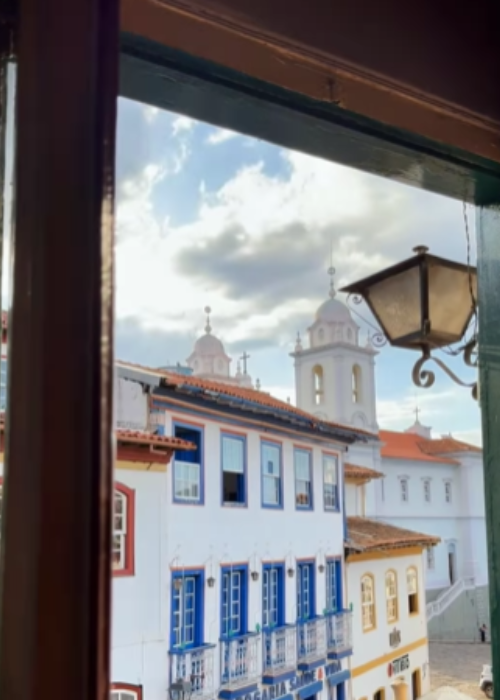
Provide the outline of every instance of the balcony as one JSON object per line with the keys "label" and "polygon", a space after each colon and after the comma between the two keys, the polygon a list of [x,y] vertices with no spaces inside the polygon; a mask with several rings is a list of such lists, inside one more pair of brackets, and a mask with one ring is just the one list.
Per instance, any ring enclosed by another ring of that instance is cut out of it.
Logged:
{"label": "balcony", "polygon": [[310,670],[320,666],[325,662],[327,650],[326,639],[326,617],[319,617],[309,621],[298,623],[297,628],[297,646],[298,668],[301,670]]}
{"label": "balcony", "polygon": [[260,676],[259,651],[260,635],[253,633],[237,637],[221,640],[221,690],[218,697],[224,698],[231,697],[232,692],[236,689],[248,688],[248,693],[257,688],[257,684]]}
{"label": "balcony", "polygon": [[268,684],[273,684],[285,680],[295,674],[297,662],[297,630],[294,625],[291,625],[265,631],[263,635],[263,683]]}
{"label": "balcony", "polygon": [[328,614],[326,618],[327,634],[327,648],[328,658],[333,659],[339,659],[352,655],[352,613],[349,609]]}
{"label": "balcony", "polygon": [[184,650],[174,650],[170,652],[170,680],[173,682],[180,680],[190,681],[192,685],[192,698],[205,698],[213,695],[215,691],[214,665],[215,657],[215,645],[205,645],[201,647]]}

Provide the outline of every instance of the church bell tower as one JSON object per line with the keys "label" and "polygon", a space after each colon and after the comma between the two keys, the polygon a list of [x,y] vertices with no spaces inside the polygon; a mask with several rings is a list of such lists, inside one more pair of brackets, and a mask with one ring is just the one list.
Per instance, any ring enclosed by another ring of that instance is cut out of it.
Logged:
{"label": "church bell tower", "polygon": [[294,352],[290,354],[294,359],[295,371],[296,406],[323,419],[371,431],[378,431],[376,411],[375,378],[375,357],[377,353],[369,341],[364,347],[359,344],[359,327],[354,321],[347,306],[337,298],[333,278],[336,271],[331,267],[328,271],[330,278],[329,298],[318,308],[313,323],[308,329],[308,344],[304,346],[298,333]]}

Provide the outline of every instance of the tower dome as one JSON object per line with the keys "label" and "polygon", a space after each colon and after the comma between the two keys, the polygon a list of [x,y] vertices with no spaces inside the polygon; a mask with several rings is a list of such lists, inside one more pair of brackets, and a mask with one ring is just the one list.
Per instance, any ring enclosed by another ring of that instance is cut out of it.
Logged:
{"label": "tower dome", "polygon": [[[348,308],[344,303],[332,296],[332,289],[330,292],[330,298],[321,304],[317,310],[315,316],[316,321],[327,323],[343,323],[352,321],[352,317]],[[335,295],[335,291],[333,289],[333,295]]]}
{"label": "tower dome", "polygon": [[223,343],[215,336],[211,332],[210,318],[211,308],[207,306],[204,310],[207,315],[204,335],[203,335],[196,340],[193,351],[187,360],[188,366],[192,369],[195,376],[218,377],[230,377],[230,364],[231,360],[225,351]]}
{"label": "tower dome", "polygon": [[222,342],[209,331],[206,331],[204,335],[197,339],[194,348],[194,352],[201,355],[221,355],[226,353]]}
{"label": "tower dome", "polygon": [[350,310],[343,302],[336,298],[336,292],[333,279],[335,272],[335,268],[331,267],[327,270],[330,278],[329,298],[320,305],[315,314],[315,318],[313,323],[309,328],[309,344],[310,348],[317,347],[339,342],[357,345],[359,328],[352,318]]}

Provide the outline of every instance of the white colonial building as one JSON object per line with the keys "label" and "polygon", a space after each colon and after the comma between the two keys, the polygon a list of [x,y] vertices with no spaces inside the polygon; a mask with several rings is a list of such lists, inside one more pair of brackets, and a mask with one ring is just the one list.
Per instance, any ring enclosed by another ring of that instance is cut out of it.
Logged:
{"label": "white colonial building", "polygon": [[347,463],[344,468],[346,496],[348,506],[346,556],[347,587],[349,604],[353,612],[353,644],[354,652],[351,671],[353,700],[416,699],[430,690],[429,658],[425,606],[423,552],[433,548],[438,542],[437,538],[363,517],[363,491],[370,482],[380,480],[382,473]]}
{"label": "white colonial building", "polygon": [[172,685],[181,680],[191,682],[194,698],[270,700],[290,699],[346,700],[351,697],[352,612],[347,606],[344,558],[346,520],[343,502],[342,456],[349,443],[377,440],[368,432],[322,421],[261,391],[195,376],[145,368],[120,362],[117,366],[116,394],[118,438],[114,555],[112,669],[113,693],[127,692],[134,700],[165,700]]}

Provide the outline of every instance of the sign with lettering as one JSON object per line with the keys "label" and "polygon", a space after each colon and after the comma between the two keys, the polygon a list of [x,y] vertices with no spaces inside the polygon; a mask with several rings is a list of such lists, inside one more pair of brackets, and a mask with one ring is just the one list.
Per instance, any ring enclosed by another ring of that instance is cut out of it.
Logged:
{"label": "sign with lettering", "polygon": [[407,654],[401,657],[400,657],[389,663],[388,668],[388,673],[389,677],[399,674],[406,670],[410,669],[410,664],[409,655]]}
{"label": "sign with lettering", "polygon": [[317,681],[316,670],[311,670],[303,673],[295,675],[287,681],[280,682],[263,689],[262,691],[258,690],[251,694],[247,694],[243,700],[277,700],[282,697],[295,692]]}
{"label": "sign with lettering", "polygon": [[392,632],[389,633],[389,643],[392,648],[395,648],[399,646],[401,642],[401,631],[394,628]]}

